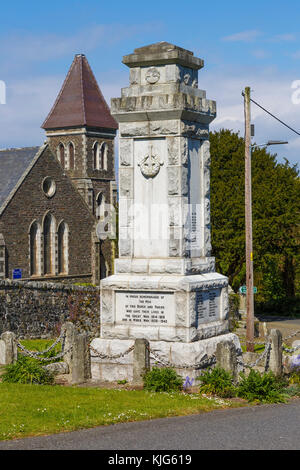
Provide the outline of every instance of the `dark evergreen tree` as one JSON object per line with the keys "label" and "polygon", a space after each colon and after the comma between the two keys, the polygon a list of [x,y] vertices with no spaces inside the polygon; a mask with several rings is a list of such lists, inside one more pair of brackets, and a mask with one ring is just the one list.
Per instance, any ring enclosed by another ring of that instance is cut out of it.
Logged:
{"label": "dark evergreen tree", "polygon": [[[299,294],[299,274],[300,208],[300,184],[298,167],[287,162],[279,164],[276,160],[276,155],[267,152],[265,148],[255,148],[252,152],[252,194],[253,228],[254,281],[259,290],[256,300],[263,302],[279,301]],[[211,214],[213,254],[216,258],[217,268],[220,272],[228,276],[230,283],[236,292],[245,282],[245,236],[244,139],[232,131],[223,129],[210,135],[211,145]]]}

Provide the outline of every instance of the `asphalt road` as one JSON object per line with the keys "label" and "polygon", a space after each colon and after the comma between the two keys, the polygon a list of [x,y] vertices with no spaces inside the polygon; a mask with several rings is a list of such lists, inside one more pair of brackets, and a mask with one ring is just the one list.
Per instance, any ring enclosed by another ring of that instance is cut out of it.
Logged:
{"label": "asphalt road", "polygon": [[201,414],[183,417],[167,418],[140,422],[119,424],[68,433],[10,441],[0,441],[0,451],[5,449],[24,450],[143,450],[274,450],[300,450],[300,400],[294,400],[288,404],[272,405],[265,405],[227,410],[218,410]]}

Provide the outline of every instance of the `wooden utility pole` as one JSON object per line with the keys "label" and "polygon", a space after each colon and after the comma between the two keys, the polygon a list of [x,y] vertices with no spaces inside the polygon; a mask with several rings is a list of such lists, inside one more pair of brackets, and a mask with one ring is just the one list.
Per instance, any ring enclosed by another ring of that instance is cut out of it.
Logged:
{"label": "wooden utility pole", "polygon": [[254,352],[254,306],[253,283],[253,258],[252,235],[252,202],[251,179],[251,123],[250,100],[250,87],[246,87],[244,94],[245,133],[245,227],[246,249],[246,311],[247,315],[246,320],[246,343],[247,351]]}

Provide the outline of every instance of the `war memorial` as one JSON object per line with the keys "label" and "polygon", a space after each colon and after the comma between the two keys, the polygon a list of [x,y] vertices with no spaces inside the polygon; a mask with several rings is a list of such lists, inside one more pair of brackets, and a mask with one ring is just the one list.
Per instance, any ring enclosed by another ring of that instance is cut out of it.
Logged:
{"label": "war memorial", "polygon": [[229,340],[239,349],[239,338],[228,331],[228,279],[215,271],[215,259],[211,256],[210,209],[210,158],[209,125],[216,116],[216,102],[206,98],[206,92],[198,88],[198,72],[205,64],[190,51],[162,42],[133,50],[132,54],[123,57],[123,63],[130,68],[129,87],[123,88],[120,98],[111,99],[111,113],[119,124],[119,257],[115,261],[115,273],[101,281],[100,337],[92,340],[92,347],[103,356],[92,358],[92,377],[96,380],[133,380],[133,346],[136,338],[142,338],[149,341],[151,366],[159,359],[161,363],[177,365],[179,374],[194,377],[200,374],[196,365],[214,354],[219,342]]}

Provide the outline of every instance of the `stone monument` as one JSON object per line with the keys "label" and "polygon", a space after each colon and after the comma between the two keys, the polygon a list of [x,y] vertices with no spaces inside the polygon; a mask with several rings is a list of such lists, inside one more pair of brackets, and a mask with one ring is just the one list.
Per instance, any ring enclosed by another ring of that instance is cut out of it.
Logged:
{"label": "stone monument", "polygon": [[228,331],[228,279],[215,271],[215,260],[211,255],[210,226],[210,158],[209,125],[216,115],[216,102],[206,99],[206,93],[198,88],[198,70],[204,66],[204,62],[189,51],[165,42],[161,42],[137,49],[123,58],[123,63],[130,68],[130,86],[122,89],[121,98],[111,99],[111,112],[119,124],[119,258],[115,260],[115,274],[101,281],[100,337],[93,340],[92,347],[102,354],[102,358],[92,358],[92,375],[94,379],[110,380],[123,379],[132,380],[132,351],[122,357],[122,352],[133,346],[135,338],[146,338],[150,343],[152,365],[159,358],[166,363],[178,365],[178,372],[184,376],[189,374],[192,378],[200,374],[196,366],[205,358],[214,355],[219,341],[230,340],[239,348],[238,338]]}

